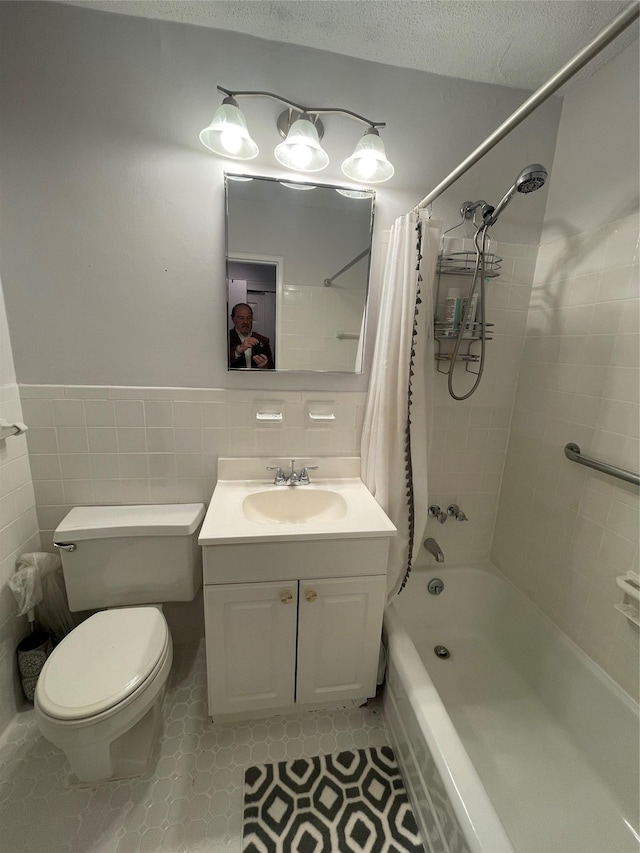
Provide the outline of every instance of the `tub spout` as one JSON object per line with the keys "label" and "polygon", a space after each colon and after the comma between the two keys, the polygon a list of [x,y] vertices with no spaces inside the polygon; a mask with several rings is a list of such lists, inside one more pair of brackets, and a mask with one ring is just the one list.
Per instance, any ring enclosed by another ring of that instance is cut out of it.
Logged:
{"label": "tub spout", "polygon": [[424,543],[424,547],[434,556],[437,562],[444,562],[444,555],[440,547],[434,538],[427,538]]}

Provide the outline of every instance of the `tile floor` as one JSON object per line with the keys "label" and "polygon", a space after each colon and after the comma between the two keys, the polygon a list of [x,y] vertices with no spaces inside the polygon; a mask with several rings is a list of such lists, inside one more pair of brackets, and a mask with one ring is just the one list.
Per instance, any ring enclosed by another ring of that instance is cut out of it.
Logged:
{"label": "tile floor", "polygon": [[177,646],[174,651],[174,664],[164,707],[164,729],[149,772],[141,778],[81,788],[68,788],[69,767],[62,752],[40,736],[33,710],[18,715],[0,742],[0,853],[147,853],[199,851],[239,853],[241,844],[242,779],[246,765],[329,753],[339,750],[384,745],[387,741],[380,705],[374,699],[368,707],[328,712],[313,712],[249,722],[213,724],[207,714],[204,643]]}

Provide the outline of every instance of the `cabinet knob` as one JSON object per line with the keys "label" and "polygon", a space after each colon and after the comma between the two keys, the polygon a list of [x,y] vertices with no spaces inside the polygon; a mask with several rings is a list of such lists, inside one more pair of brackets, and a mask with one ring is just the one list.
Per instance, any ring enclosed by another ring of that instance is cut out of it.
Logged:
{"label": "cabinet knob", "polygon": [[287,604],[285,603],[290,603],[293,599],[293,595],[291,591],[285,591],[281,593],[281,602]]}
{"label": "cabinet knob", "polygon": [[307,601],[312,602],[316,600],[318,596],[317,592],[313,590],[307,590],[305,597]]}

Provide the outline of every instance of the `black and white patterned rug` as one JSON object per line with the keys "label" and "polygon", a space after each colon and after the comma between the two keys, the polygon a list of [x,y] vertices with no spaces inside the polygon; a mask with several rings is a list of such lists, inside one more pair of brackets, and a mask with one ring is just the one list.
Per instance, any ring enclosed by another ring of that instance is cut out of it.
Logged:
{"label": "black and white patterned rug", "polygon": [[243,853],[425,853],[392,748],[385,746],[272,764],[249,767],[245,772],[243,815]]}

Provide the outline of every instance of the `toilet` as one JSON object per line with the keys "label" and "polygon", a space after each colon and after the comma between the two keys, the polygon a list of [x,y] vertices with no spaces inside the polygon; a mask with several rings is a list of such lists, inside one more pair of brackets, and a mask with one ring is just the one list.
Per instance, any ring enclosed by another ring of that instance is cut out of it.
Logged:
{"label": "toilet", "polygon": [[193,601],[202,584],[202,562],[197,537],[205,512],[204,504],[74,507],[54,532],[54,545],[60,550],[70,610],[75,611],[99,610],[67,635],[48,658],[37,680],[34,704],[41,734],[65,752],[77,781],[90,783],[141,775],[145,770],[161,719],[163,700],[173,657],[172,637],[161,609],[162,602]]}

